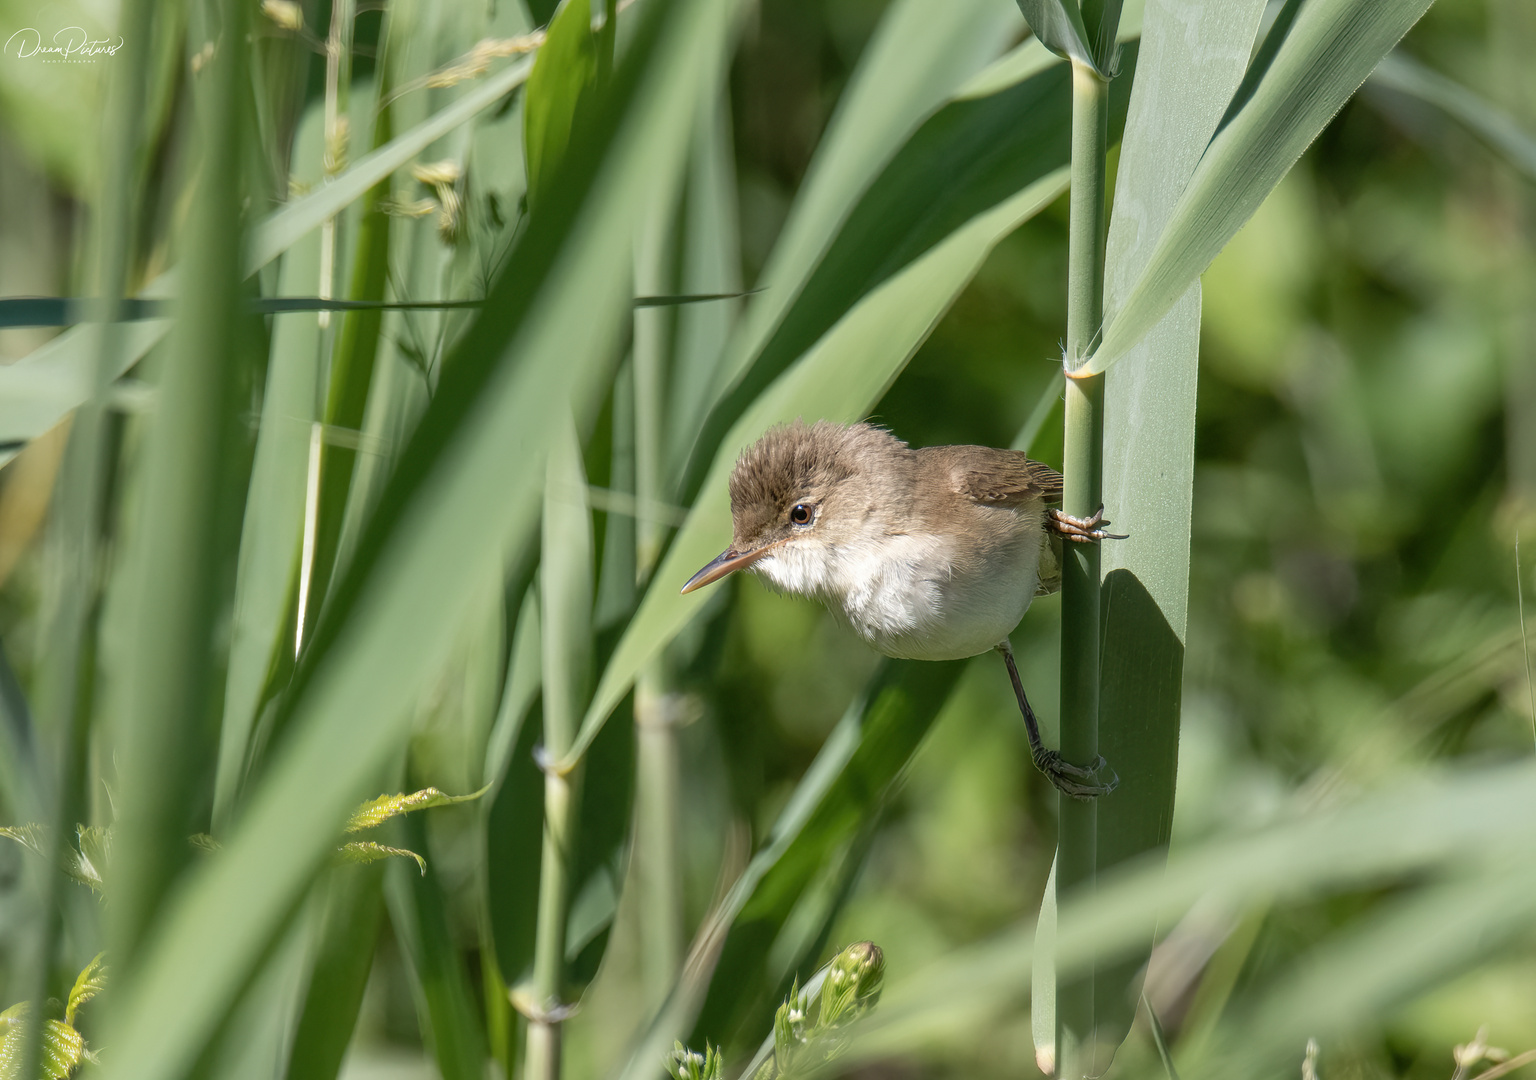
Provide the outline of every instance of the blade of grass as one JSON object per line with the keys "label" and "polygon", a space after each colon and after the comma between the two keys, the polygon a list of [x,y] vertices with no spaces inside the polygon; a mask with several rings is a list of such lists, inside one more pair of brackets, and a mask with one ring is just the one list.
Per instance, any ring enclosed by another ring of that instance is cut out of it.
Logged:
{"label": "blade of grass", "polygon": [[765,290],[747,314],[746,335],[721,373],[733,379],[742,360],[761,351],[762,344],[796,298],[836,230],[866,188],[925,115],[941,103],[949,93],[999,51],[1017,16],[1005,2],[972,0],[935,7],[917,0],[904,0],[885,13],[830,121],[801,187],[800,194],[757,284]]}
{"label": "blade of grass", "polygon": [[[312,315],[288,315],[273,319],[271,352],[240,544],[211,832],[222,839],[230,822],[244,778],[252,733],[268,686],[279,681],[274,663],[291,670],[299,552],[304,525],[305,490],[313,423],[318,419],[316,395],[320,341],[317,322]],[[319,179],[322,138],[320,110],[312,109],[301,125],[295,143],[295,176]],[[278,277],[286,291],[313,281],[318,271],[318,235],[311,233],[286,255]]]}
{"label": "blade of grass", "polygon": [[125,1003],[102,1041],[116,1047],[106,1073],[112,1078],[171,1077],[190,1067],[242,984],[296,903],[367,781],[402,744],[405,718],[400,708],[439,667],[458,619],[481,587],[487,559],[525,547],[536,523],[543,468],[506,469],[507,461],[539,462],[549,433],[552,402],[570,402],[580,416],[594,413],[607,375],[618,320],[627,310],[627,242],[642,203],[633,177],[659,175],[681,162],[697,79],[713,79],[731,12],[700,0],[652,0],[639,17],[639,28],[614,76],[612,102],[572,148],[543,219],[531,221],[481,317],[458,348],[389,489],[383,495],[284,706],[293,716],[288,733],[230,840],[165,907],[163,931],[120,1000]]}
{"label": "blade of grass", "polygon": [[[313,629],[335,570],[357,453],[354,448],[323,442],[318,453],[318,484],[309,580],[301,585],[308,594],[298,598],[307,615],[298,630],[300,642]],[[330,362],[324,423],[344,429],[361,430],[380,345],[383,312],[375,309],[346,313]],[[364,194],[351,263],[352,275],[347,298],[356,301],[383,301],[389,264],[391,226],[383,205],[391,198],[391,176],[386,176]],[[401,44],[388,32],[380,61],[372,144],[376,150],[389,142],[392,129],[392,114],[387,101],[395,82],[392,73]]]}
{"label": "blade of grass", "polygon": [[[202,240],[189,253],[188,278],[144,458],[145,485],[137,519],[129,523],[127,561],[136,631],[123,672],[131,672],[117,730],[119,810],[109,909],[113,962],[120,978],[130,982],[141,970],[143,943],[165,914],[165,898],[193,855],[185,837],[207,829],[193,809],[205,804],[204,777],[210,775],[213,751],[208,724],[216,618],[232,588],[233,550],[245,477],[240,475],[243,433],[239,413],[251,365],[250,344],[261,332],[239,313],[240,89],[244,86],[243,50],[226,49],[200,71],[196,96],[200,156],[189,229]],[[213,25],[194,26],[193,34],[243,40],[244,8],[230,1],[208,9]]]}
{"label": "blade of grass", "polygon": [[1126,354],[1166,314],[1282,178],[1316,136],[1427,8],[1430,0],[1311,0],[1288,8],[1295,20],[1278,19],[1221,125],[1204,152],[1145,265],[1106,324],[1094,355],[1082,366],[1082,374],[1100,374]]}
{"label": "blade of grass", "polygon": [[716,915],[730,927],[689,1045],[753,1043],[780,1000],[779,983],[791,973],[770,969],[770,949],[812,883],[848,841],[871,824],[937,716],[965,667],[964,662],[887,661],[843,717],[786,807],[766,845],[733,888],[731,897]]}
{"label": "blade of grass", "polygon": [[524,111],[524,157],[528,180],[527,191],[530,208],[536,208],[569,142],[584,95],[591,95],[596,84],[599,65],[597,35],[593,32],[590,0],[564,0],[548,25],[546,41],[534,63],[526,95]]}
{"label": "blade of grass", "polygon": [[[542,756],[546,762],[560,762],[568,755],[591,684],[593,584],[591,517],[586,501],[586,481],[575,423],[568,415],[550,447],[544,495],[542,562],[540,577],[543,647],[544,718]],[[557,1080],[561,1074],[561,1026],[565,1009],[566,933],[573,891],[584,761],[578,755],[567,770],[545,765],[543,841],[529,1032],[525,1074],[533,1080]]]}
{"label": "blade of grass", "polygon": [[382,887],[386,864],[357,865],[337,866],[329,871],[312,899],[321,909],[314,939],[314,955],[287,1058],[287,1080],[335,1080],[357,1022],[378,939],[384,908]]}
{"label": "blade of grass", "polygon": [[[428,854],[425,873],[403,860],[393,860],[386,872],[385,892],[393,925],[415,984],[420,1028],[443,1080],[483,1080],[487,1043],[463,960],[448,919],[447,899],[435,867],[436,860]],[[409,851],[430,852],[425,820],[422,815],[407,815],[400,824]]]}
{"label": "blade of grass", "polygon": [[[32,954],[20,957],[22,991],[31,1007],[16,1065],[19,1076],[38,1076],[45,1057],[45,1006],[64,929],[63,906],[70,885],[66,874],[70,826],[84,818],[86,770],[97,663],[95,633],[104,498],[108,485],[108,397],[114,372],[129,344],[120,325],[103,326],[75,358],[75,403],[85,405],[72,426],[63,464],[54,530],[61,563],[54,577],[53,624],[39,674],[45,708],[53,713],[51,726],[57,734],[57,779],[50,782],[35,753],[27,707],[8,662],[2,659],[7,727],[20,754],[12,761],[33,766],[37,780],[17,786],[12,812],[39,811],[51,825],[51,844],[41,891],[41,924],[33,935]],[[110,309],[117,309],[126,294],[133,240],[133,213],[140,180],[136,144],[142,132],[147,73],[144,64],[112,70],[111,122],[106,125],[97,237],[97,284]],[[131,0],[120,7],[119,24],[123,32],[147,41],[152,9],[144,0]],[[54,426],[46,424],[27,433],[32,436]]]}
{"label": "blade of grass", "polygon": [[[738,209],[728,80],[724,80],[700,100],[682,214],[682,265],[680,287],[687,293],[738,293],[742,291]],[[669,479],[681,474],[693,435],[701,421],[733,328],[743,305],[733,300],[704,305],[691,305],[678,312],[674,355],[666,411],[672,422],[663,430],[667,441],[661,474]]]}
{"label": "blade of grass", "polygon": [[[1097,871],[1167,845],[1173,816],[1188,584],[1200,315],[1199,285],[1195,285],[1129,354],[1136,360],[1107,374],[1103,500],[1117,530],[1130,538],[1105,545],[1103,553],[1103,662],[1100,672],[1100,750],[1120,775],[1120,787],[1098,807]],[[1132,99],[1116,177],[1114,211],[1107,242],[1106,310],[1113,312],[1145,262],[1243,76],[1265,4],[1260,0],[1212,4],[1203,13],[1198,36],[1187,33],[1186,12],[1154,1],[1145,14]],[[1153,944],[1149,937],[1145,950],[1096,975],[1095,1042],[1113,1054],[1133,1022],[1139,974]],[[1109,1067],[1108,1058],[1092,1063],[1095,1073]]]}

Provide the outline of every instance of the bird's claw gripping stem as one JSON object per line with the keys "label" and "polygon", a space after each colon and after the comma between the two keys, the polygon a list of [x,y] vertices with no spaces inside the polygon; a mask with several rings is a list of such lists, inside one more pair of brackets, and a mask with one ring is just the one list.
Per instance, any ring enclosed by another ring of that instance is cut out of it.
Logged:
{"label": "bird's claw gripping stem", "polygon": [[1087,768],[1074,765],[1064,760],[1059,753],[1042,747],[1032,747],[1032,755],[1035,766],[1064,794],[1081,801],[1087,801],[1110,794],[1118,786],[1119,777],[1100,754]]}
{"label": "bird's claw gripping stem", "polygon": [[1104,509],[1102,504],[1090,518],[1074,517],[1054,508],[1049,511],[1048,524],[1051,530],[1066,540],[1079,543],[1090,543],[1108,539],[1128,539],[1126,535],[1107,532],[1103,527],[1113,523],[1104,518]]}
{"label": "bird's claw gripping stem", "polygon": [[1033,763],[1060,792],[1073,798],[1085,801],[1111,794],[1119,784],[1119,777],[1101,755],[1086,767],[1075,765],[1063,759],[1058,751],[1046,748],[1041,740],[1037,719],[1027,699],[1009,643],[1006,639],[995,648],[1003,655],[1026,727]]}

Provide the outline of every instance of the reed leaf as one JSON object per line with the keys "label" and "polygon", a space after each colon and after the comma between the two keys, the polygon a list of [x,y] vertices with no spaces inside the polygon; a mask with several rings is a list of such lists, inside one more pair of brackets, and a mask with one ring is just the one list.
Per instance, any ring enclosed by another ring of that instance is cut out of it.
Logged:
{"label": "reed leaf", "polygon": [[[385,892],[392,925],[412,976],[421,1030],[444,1080],[481,1080],[485,1069],[486,1039],[464,964],[448,916],[447,896],[431,860],[427,860],[419,874],[401,862],[386,868]],[[427,850],[428,842],[424,820],[418,817],[403,821],[404,840],[412,850]]]}
{"label": "reed leaf", "polygon": [[382,885],[386,866],[377,864],[368,866],[340,866],[328,872],[311,900],[319,909],[311,950],[312,958],[287,1057],[288,1080],[335,1080],[358,1019],[384,912]]}
{"label": "reed leaf", "polygon": [[1331,119],[1429,6],[1427,0],[1289,0],[1245,77],[1214,136],[1205,149],[1143,269],[1115,309],[1107,313],[1101,340],[1081,369],[1084,374],[1102,373],[1124,356],[1166,314],[1249,217]]}
{"label": "reed leaf", "polygon": [[[216,661],[211,644],[219,610],[232,591],[233,544],[247,478],[238,413],[254,361],[250,348],[261,332],[239,313],[240,88],[244,76],[242,51],[233,48],[206,68],[198,90],[199,175],[188,230],[201,238],[190,257],[189,276],[145,454],[146,488],[127,542],[132,607],[136,630],[122,685],[128,687],[121,711],[117,851],[112,878],[113,962],[126,985],[141,973],[137,953],[148,932],[163,916],[165,899],[192,856],[184,837],[202,829],[192,810],[202,802],[214,755],[208,720]],[[210,9],[215,25],[200,27],[206,35],[243,35],[243,9],[230,2]]]}
{"label": "reed leaf", "polygon": [[[1129,354],[1135,360],[1107,375],[1103,500],[1124,539],[1104,545],[1103,658],[1100,675],[1100,750],[1122,778],[1114,796],[1099,803],[1096,859],[1099,871],[1167,845],[1173,818],[1188,585],[1201,298],[1196,284]],[[1264,5],[1260,0],[1207,4],[1197,38],[1184,32],[1188,10],[1153,0],[1145,14],[1132,99],[1117,174],[1106,256],[1106,307],[1113,311],[1124,289],[1136,278],[1243,76]],[[1112,1053],[1128,1033],[1139,998],[1139,974],[1152,945],[1149,937],[1145,950],[1095,974],[1095,1044]],[[1093,1063],[1096,1072],[1108,1066],[1108,1060]]]}

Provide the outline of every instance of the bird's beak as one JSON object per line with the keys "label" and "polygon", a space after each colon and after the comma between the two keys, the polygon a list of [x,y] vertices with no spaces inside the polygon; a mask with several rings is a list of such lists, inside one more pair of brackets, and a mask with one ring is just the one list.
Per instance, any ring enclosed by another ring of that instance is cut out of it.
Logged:
{"label": "bird's beak", "polygon": [[738,570],[744,569],[761,558],[771,553],[772,545],[767,545],[752,551],[743,553],[729,548],[701,569],[679,590],[685,594],[710,584]]}

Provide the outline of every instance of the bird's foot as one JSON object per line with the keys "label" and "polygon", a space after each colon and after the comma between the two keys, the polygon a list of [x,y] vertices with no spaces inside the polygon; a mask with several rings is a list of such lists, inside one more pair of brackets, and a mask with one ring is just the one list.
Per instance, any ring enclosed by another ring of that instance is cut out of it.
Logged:
{"label": "bird's foot", "polygon": [[1090,518],[1080,518],[1069,515],[1058,509],[1051,509],[1048,514],[1048,527],[1064,539],[1079,543],[1090,543],[1108,539],[1127,539],[1127,535],[1108,533],[1103,527],[1113,523],[1104,518],[1104,509],[1101,505]]}
{"label": "bird's foot", "polygon": [[1087,768],[1071,764],[1064,760],[1057,751],[1041,748],[1034,752],[1033,759],[1036,766],[1061,793],[1082,801],[1087,801],[1110,794],[1118,786],[1119,777],[1102,756],[1097,756]]}

